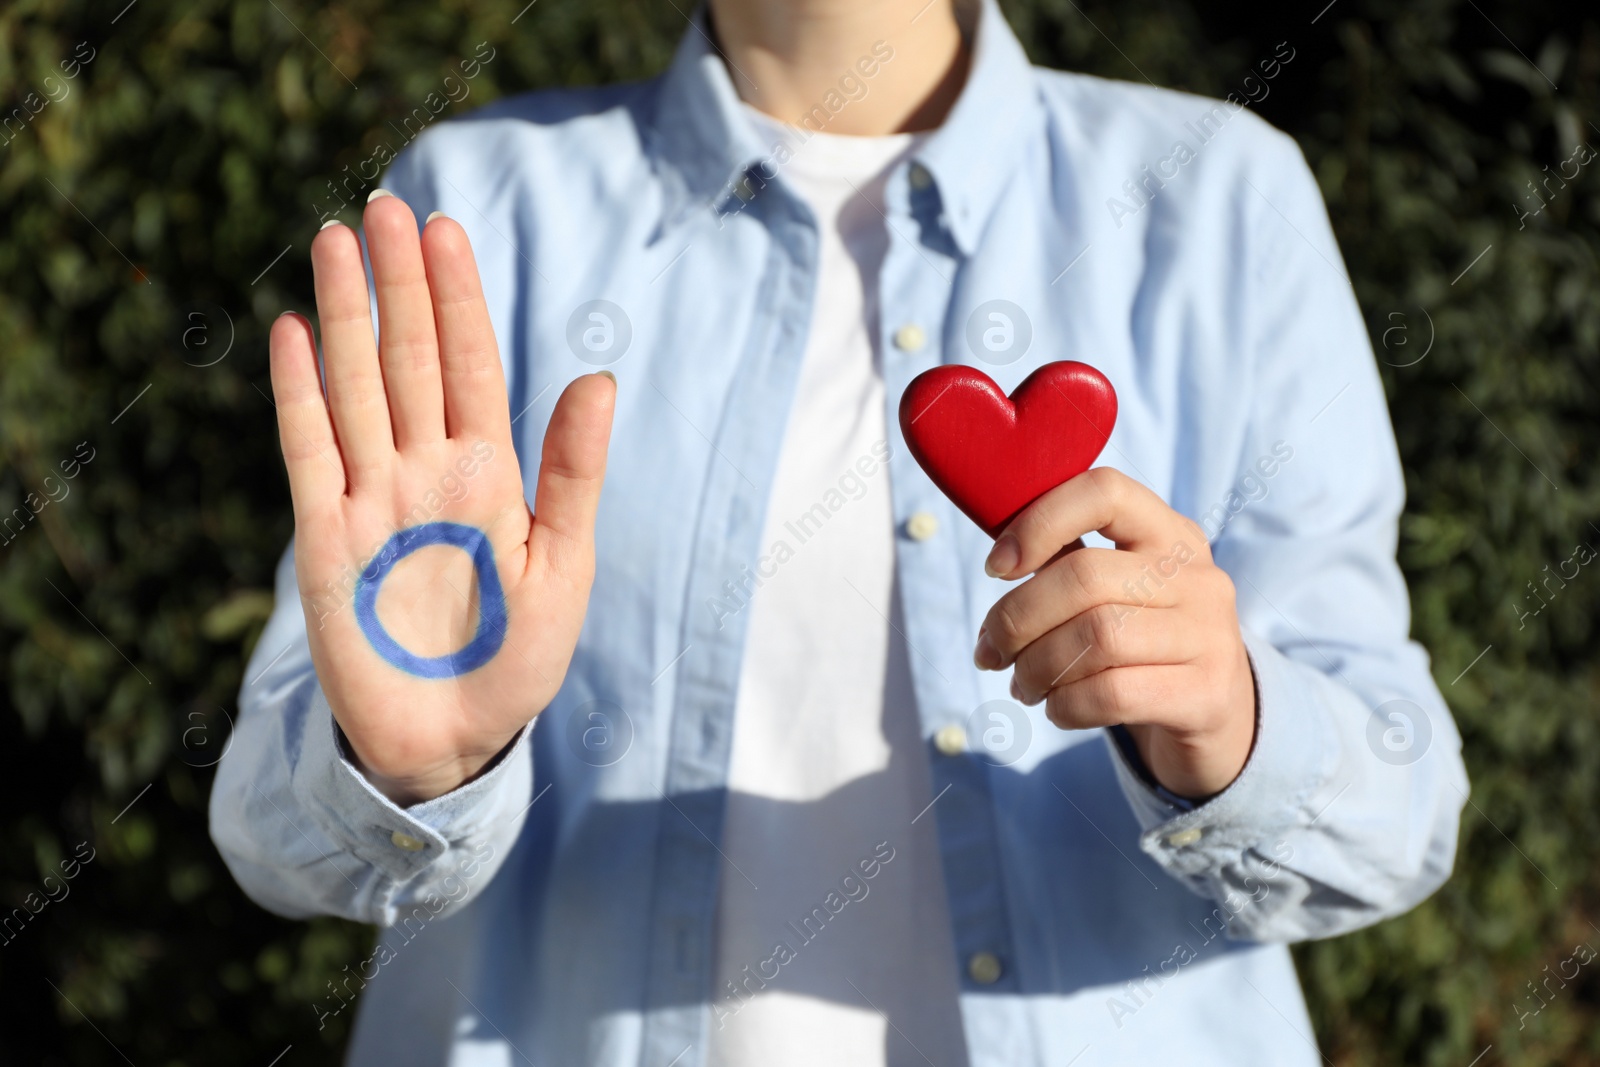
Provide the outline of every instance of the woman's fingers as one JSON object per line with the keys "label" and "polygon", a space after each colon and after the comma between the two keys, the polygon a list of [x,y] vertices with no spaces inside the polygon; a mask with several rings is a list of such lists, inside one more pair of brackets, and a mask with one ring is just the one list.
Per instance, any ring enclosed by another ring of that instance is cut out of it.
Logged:
{"label": "woman's fingers", "polygon": [[1183,666],[1165,665],[1144,665],[1111,668],[1052,689],[1045,702],[1045,716],[1057,727],[1063,729],[1085,729],[1123,724],[1133,726],[1173,721],[1180,718],[1186,703],[1193,701],[1194,681],[1193,671]]}
{"label": "woman's fingers", "polygon": [[1204,651],[1203,641],[1195,634],[1193,620],[1179,609],[1132,607],[1120,604],[1105,604],[1083,613],[1034,641],[1016,659],[1012,680],[1024,703],[1035,704],[1053,690],[1113,668],[1185,664]]}
{"label": "woman's fingers", "polygon": [[557,403],[546,430],[535,498],[534,520],[530,538],[530,556],[552,572],[576,583],[586,583],[592,570],[594,522],[603,481],[616,394],[615,379],[608,373],[582,375],[569,384]]}
{"label": "woman's fingers", "polygon": [[328,403],[349,487],[357,490],[388,469],[395,453],[388,404],[373,333],[367,286],[360,245],[353,231],[340,224],[323,229],[312,242],[312,259],[326,373]]}
{"label": "woman's fingers", "polygon": [[1004,594],[985,616],[974,656],[978,668],[998,671],[1009,665],[1019,652],[1041,636],[1099,604],[1166,607],[1177,604],[1179,560],[1149,557],[1138,553],[1100,548],[1076,548],[1040,569],[1034,576]]}
{"label": "woman's fingers", "polygon": [[389,193],[375,194],[364,211],[364,227],[376,294],[379,329],[379,355],[392,426],[394,447],[402,452],[411,446],[443,439],[445,427],[438,340],[428,279],[424,266],[415,217],[406,204]]}
{"label": "woman's fingers", "polygon": [[280,433],[280,443],[289,478],[297,525],[316,523],[316,516],[336,504],[345,487],[345,477],[320,381],[311,324],[301,315],[287,312],[275,321],[270,332],[270,372]]}
{"label": "woman's fingers", "polygon": [[450,218],[440,217],[428,222],[421,237],[421,248],[436,322],[443,383],[445,431],[452,438],[491,440],[496,443],[510,439],[509,414],[504,373],[470,244],[463,228]]}
{"label": "woman's fingers", "polygon": [[985,565],[992,577],[1011,578],[1023,576],[1046,564],[1064,546],[1090,532],[1099,532],[1122,548],[1154,555],[1169,554],[1183,544],[1191,555],[1208,554],[1205,538],[1198,525],[1171,509],[1154,492],[1113,468],[1101,467],[1084,472],[1048,492],[1024,509],[1000,535]]}

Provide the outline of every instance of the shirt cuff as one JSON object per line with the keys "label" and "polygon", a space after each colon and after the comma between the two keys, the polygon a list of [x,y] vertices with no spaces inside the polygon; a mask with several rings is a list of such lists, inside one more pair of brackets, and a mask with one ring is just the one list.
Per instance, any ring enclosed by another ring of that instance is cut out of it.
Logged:
{"label": "shirt cuff", "polygon": [[1326,712],[1297,676],[1297,666],[1266,641],[1246,631],[1243,635],[1254,678],[1257,714],[1256,738],[1252,751],[1237,779],[1220,793],[1197,805],[1160,788],[1141,761],[1130,737],[1119,738],[1109,733],[1117,777],[1142,829],[1140,848],[1181,880],[1203,883],[1226,864],[1237,864],[1246,852],[1271,852],[1271,846],[1305,824],[1309,799],[1327,784],[1335,770],[1340,749]]}
{"label": "shirt cuff", "polygon": [[303,809],[344,849],[397,882],[407,881],[455,849],[467,848],[490,836],[491,829],[528,802],[532,788],[532,761],[526,750],[530,729],[526,726],[483,774],[447,794],[403,809],[378,791],[343,753],[336,723],[320,686],[316,686],[306,718],[301,756],[292,773],[292,790]]}

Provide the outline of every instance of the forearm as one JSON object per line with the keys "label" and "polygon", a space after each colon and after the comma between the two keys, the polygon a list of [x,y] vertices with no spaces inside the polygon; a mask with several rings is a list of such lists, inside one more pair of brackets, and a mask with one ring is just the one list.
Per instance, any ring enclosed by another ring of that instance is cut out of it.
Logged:
{"label": "forearm", "polygon": [[298,600],[293,594],[293,570],[287,559],[278,576],[279,607],[260,642],[241,695],[241,717],[219,767],[210,802],[211,835],[239,884],[251,898],[272,911],[292,917],[326,914],[385,925],[416,902],[428,902],[436,915],[462,905],[486,884],[516,841],[531,794],[532,770],[525,731],[486,771],[461,788],[427,802],[403,808],[386,798],[350,761],[311,667]]}
{"label": "forearm", "polygon": [[[1345,655],[1338,673],[1329,674],[1285,656],[1265,640],[1246,635],[1261,696],[1257,745],[1239,779],[1221,794],[1188,811],[1153,790],[1121,746],[1115,761],[1123,787],[1145,831],[1140,846],[1165,869],[1195,892],[1217,902],[1230,936],[1255,940],[1292,941],[1342,934],[1403,912],[1431,894],[1450,874],[1459,818],[1468,790],[1455,731],[1427,672],[1422,652],[1408,643],[1383,664]],[[1430,739],[1426,752],[1410,763],[1383,763],[1369,747],[1370,699],[1350,688],[1373,683],[1426,709]]]}

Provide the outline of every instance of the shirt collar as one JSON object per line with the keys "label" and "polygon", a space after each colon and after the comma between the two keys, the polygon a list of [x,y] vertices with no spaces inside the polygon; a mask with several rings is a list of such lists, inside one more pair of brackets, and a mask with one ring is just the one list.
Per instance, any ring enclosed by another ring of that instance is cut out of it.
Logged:
{"label": "shirt collar", "polygon": [[766,155],[754,126],[743,112],[740,100],[722,57],[712,44],[704,8],[696,12],[663,78],[656,113],[647,135],[647,149],[656,159],[665,190],[663,227],[675,226],[697,210],[713,211],[724,201],[748,167]]}
{"label": "shirt collar", "polygon": [[[1042,113],[1035,76],[1023,49],[993,0],[976,0],[969,11],[971,66],[963,90],[943,125],[929,137],[914,156],[932,178],[942,204],[945,223],[961,250],[970,255],[1000,194],[1016,168],[1011,164],[1025,138],[1037,129]],[[696,13],[663,78],[655,116],[647,135],[647,148],[657,160],[665,188],[663,227],[672,227],[700,208],[713,212],[731,196],[746,171],[771,152],[743,110],[727,66],[711,42],[704,8]]]}
{"label": "shirt collar", "polygon": [[1022,47],[994,0],[982,0],[974,12],[970,34],[971,65],[965,86],[945,121],[915,156],[932,177],[944,210],[944,221],[963,253],[971,254],[1005,186],[1013,178],[1023,143],[1038,130],[1044,116],[1035,73]]}

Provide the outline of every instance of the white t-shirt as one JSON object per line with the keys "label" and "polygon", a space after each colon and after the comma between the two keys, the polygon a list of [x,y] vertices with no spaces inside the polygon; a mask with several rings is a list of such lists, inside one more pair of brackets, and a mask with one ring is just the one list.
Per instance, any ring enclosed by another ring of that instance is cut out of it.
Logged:
{"label": "white t-shirt", "polygon": [[956,964],[934,817],[918,818],[933,797],[909,671],[894,583],[895,542],[888,470],[884,387],[878,359],[878,282],[889,238],[881,208],[887,171],[916,146],[916,136],[848,137],[795,130],[748,109],[765,138],[787,140],[794,154],[777,176],[812,208],[820,225],[819,270],[811,328],[765,522],[762,553],[778,561],[748,602],[748,634],[737,698],[723,849],[728,859],[719,896],[710,1067],[849,1065],[965,1066]]}

